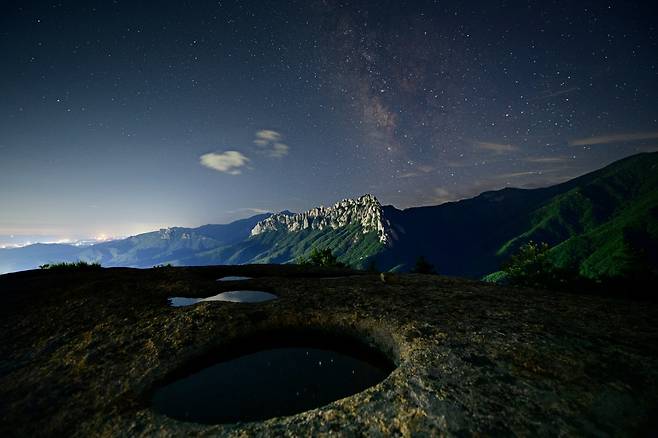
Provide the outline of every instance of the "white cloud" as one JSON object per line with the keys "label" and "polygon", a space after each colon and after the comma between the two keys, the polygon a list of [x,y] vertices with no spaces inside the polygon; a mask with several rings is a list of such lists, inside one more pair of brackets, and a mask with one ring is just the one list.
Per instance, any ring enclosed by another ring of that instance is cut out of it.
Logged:
{"label": "white cloud", "polygon": [[245,166],[250,160],[250,159],[238,151],[227,151],[220,153],[209,153],[205,154],[200,157],[200,162],[203,166],[232,175],[238,175],[242,172],[241,167]]}
{"label": "white cloud", "polygon": [[276,142],[280,140],[281,138],[281,134],[276,131],[272,130],[260,130],[256,132],[257,141],[258,140],[262,140],[268,142]]}
{"label": "white cloud", "polygon": [[273,158],[281,158],[289,154],[290,147],[286,144],[281,142],[283,137],[279,132],[272,130],[261,130],[256,132],[254,143],[259,147],[258,152]]}
{"label": "white cloud", "polygon": [[273,146],[272,150],[270,152],[270,156],[276,158],[280,158],[288,154],[289,152],[289,146],[285,144],[281,143],[275,143]]}
{"label": "white cloud", "polygon": [[[225,173],[232,175],[238,175],[242,173],[242,169],[252,160],[239,151],[229,150],[229,151],[209,153],[205,154],[200,157],[200,162],[203,166]],[[251,148],[251,152],[260,154],[272,158],[282,158],[289,154],[290,147],[281,141],[283,137],[279,132],[272,130],[260,130],[255,133],[255,138],[253,142],[257,147]]]}

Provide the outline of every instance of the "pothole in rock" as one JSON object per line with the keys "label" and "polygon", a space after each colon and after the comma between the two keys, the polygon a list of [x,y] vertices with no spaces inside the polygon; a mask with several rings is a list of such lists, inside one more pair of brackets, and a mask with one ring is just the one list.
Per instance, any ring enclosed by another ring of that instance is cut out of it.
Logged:
{"label": "pothole in rock", "polygon": [[253,303],[273,300],[278,298],[277,296],[269,292],[253,290],[236,290],[234,291],[228,291],[206,298],[171,297],[170,296],[169,302],[172,307],[178,307],[194,305],[200,302],[217,301],[244,303]]}
{"label": "pothole in rock", "polygon": [[257,421],[304,412],[360,392],[384,380],[394,369],[392,362],[382,353],[351,338],[311,332],[271,334],[260,338],[249,338],[239,341],[217,353],[199,360],[171,375],[164,385],[157,388],[150,397],[151,407],[157,412],[178,420],[209,424]]}
{"label": "pothole in rock", "polygon": [[250,280],[254,277],[240,276],[226,276],[224,277],[219,278],[215,281],[241,281]]}

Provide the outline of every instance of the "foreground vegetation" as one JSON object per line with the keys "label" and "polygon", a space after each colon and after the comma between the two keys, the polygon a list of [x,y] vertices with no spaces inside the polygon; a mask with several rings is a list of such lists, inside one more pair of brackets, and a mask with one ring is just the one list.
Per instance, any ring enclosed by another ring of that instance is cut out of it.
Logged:
{"label": "foreground vegetation", "polygon": [[333,253],[329,247],[321,248],[314,247],[307,257],[303,256],[297,257],[296,264],[307,266],[327,267],[336,268],[348,268],[349,266],[344,263],[338,261],[337,257]]}
{"label": "foreground vegetation", "polygon": [[100,263],[94,262],[90,263],[85,261],[79,261],[75,262],[63,262],[48,264],[44,264],[39,266],[40,269],[51,270],[92,270],[99,269],[102,267]]}
{"label": "foreground vegetation", "polygon": [[558,266],[551,257],[550,246],[545,243],[538,243],[531,241],[519,247],[518,252],[513,255],[503,265],[502,270],[484,277],[485,281],[515,286],[549,289],[558,291],[622,296],[632,298],[658,299],[657,295],[653,293],[653,286],[658,280],[658,273],[653,265],[646,260],[646,254],[641,251],[631,253],[634,259],[625,264],[625,270],[616,275],[601,275],[593,278],[589,277],[574,269]]}

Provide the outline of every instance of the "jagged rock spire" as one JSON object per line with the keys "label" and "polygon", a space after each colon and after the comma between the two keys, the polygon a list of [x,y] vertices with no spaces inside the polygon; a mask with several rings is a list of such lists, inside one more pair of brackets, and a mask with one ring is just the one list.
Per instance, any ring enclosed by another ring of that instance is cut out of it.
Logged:
{"label": "jagged rock spire", "polygon": [[251,231],[252,236],[273,231],[280,231],[295,232],[310,228],[321,230],[329,228],[335,229],[356,223],[360,224],[364,233],[377,232],[380,242],[386,244],[390,242],[390,224],[383,216],[381,204],[373,194],[366,194],[358,198],[342,200],[330,207],[320,206],[304,212],[292,215],[282,214],[275,214],[257,224]]}

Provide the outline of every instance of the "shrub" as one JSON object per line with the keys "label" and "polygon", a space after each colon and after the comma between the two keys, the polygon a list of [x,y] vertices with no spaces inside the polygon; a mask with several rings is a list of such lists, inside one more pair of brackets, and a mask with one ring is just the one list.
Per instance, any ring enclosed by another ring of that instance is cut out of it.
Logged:
{"label": "shrub", "polygon": [[556,267],[548,258],[548,253],[550,249],[549,245],[545,243],[537,243],[530,241],[520,247],[517,253],[512,256],[503,266],[503,270],[507,282],[512,285],[547,288],[554,289],[567,289],[579,285],[584,279],[576,272],[566,269]]}
{"label": "shrub", "polygon": [[348,266],[343,263],[338,261],[336,256],[333,253],[330,248],[322,248],[322,249],[314,247],[308,257],[301,257],[297,258],[296,262],[297,264],[314,266],[344,268]]}
{"label": "shrub", "polygon": [[505,263],[503,270],[486,276],[483,280],[512,285],[544,288],[567,292],[603,295],[637,299],[643,299],[658,300],[658,295],[653,293],[658,276],[643,265],[634,261],[628,265],[636,269],[620,275],[606,276],[600,276],[596,278],[588,278],[582,275],[578,271],[557,267],[548,258],[549,245],[542,243],[536,243],[531,241],[521,247],[518,252]]}
{"label": "shrub", "polygon": [[48,264],[40,265],[39,268],[49,270],[92,270],[101,268],[101,264],[97,262],[90,263],[85,261],[79,261],[75,262],[63,262]]}

